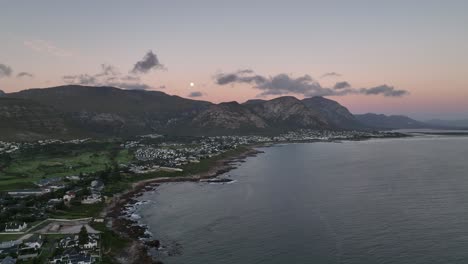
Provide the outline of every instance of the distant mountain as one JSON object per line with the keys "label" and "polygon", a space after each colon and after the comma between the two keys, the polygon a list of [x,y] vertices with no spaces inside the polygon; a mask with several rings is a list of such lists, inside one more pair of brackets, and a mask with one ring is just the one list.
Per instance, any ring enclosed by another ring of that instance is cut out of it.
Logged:
{"label": "distant mountain", "polygon": [[356,119],[361,123],[366,126],[373,128],[380,129],[410,129],[425,128],[429,128],[432,126],[427,124],[410,118],[406,116],[398,115],[394,115],[386,116],[388,115],[368,113],[367,114],[355,115]]}
{"label": "distant mountain", "polygon": [[2,90],[0,90],[0,97],[4,96],[5,94],[6,93]]}
{"label": "distant mountain", "polygon": [[437,126],[449,127],[458,128],[468,128],[468,119],[452,120],[445,120],[437,119],[433,119],[431,120],[425,121],[426,123]]}
{"label": "distant mountain", "polygon": [[261,118],[255,114],[249,109],[236,102],[225,102],[227,103],[214,104],[196,116],[190,124],[191,127],[200,133],[231,134],[234,132],[249,132],[261,130],[267,128],[269,125]]}
{"label": "distant mountain", "polygon": [[245,106],[268,123],[270,127],[282,128],[283,127],[287,129],[304,128],[313,128],[317,129],[330,128],[330,127],[326,120],[322,117],[314,110],[309,108],[300,100],[291,96],[284,96],[267,101],[263,101],[247,104]]}
{"label": "distant mountain", "polygon": [[301,100],[291,96],[285,96],[269,100],[250,100],[242,104],[231,102],[216,104],[169,95],[159,91],[125,90],[112,87],[93,87],[73,85],[48,88],[23,90],[19,92],[3,94],[1,105],[2,109],[2,130],[0,130],[0,139],[12,137],[34,139],[49,137],[107,136],[131,136],[154,133],[181,135],[215,135],[263,133],[272,134],[295,129],[363,129],[369,126],[376,128],[396,128],[407,127],[420,126],[415,120],[402,120],[402,117],[390,117],[369,114],[356,117],[351,114],[347,108],[334,101],[321,97],[308,98]]}
{"label": "distant mountain", "polygon": [[337,102],[323,97],[317,96],[318,97],[306,98],[301,101],[308,107],[316,111],[321,116],[332,126],[336,128],[349,129],[361,129],[365,127],[362,123],[360,123],[356,117],[345,107],[341,105]]}
{"label": "distant mountain", "polygon": [[310,128],[317,129],[330,128],[325,120],[315,112],[305,106],[301,101],[294,97],[280,97],[268,101],[264,100],[251,100],[243,104],[239,104],[235,102],[222,103],[217,105],[213,105],[195,117],[191,125],[199,131],[207,131],[204,133],[210,133],[214,131],[218,133],[231,134],[235,132],[250,133],[256,132],[259,133],[265,133],[278,132],[301,128]]}

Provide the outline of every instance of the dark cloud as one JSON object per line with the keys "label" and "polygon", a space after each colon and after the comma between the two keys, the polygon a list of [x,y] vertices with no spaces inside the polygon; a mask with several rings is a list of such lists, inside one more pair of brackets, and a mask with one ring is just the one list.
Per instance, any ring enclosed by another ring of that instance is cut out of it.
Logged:
{"label": "dark cloud", "polygon": [[342,82],[337,82],[334,86],[333,88],[336,89],[340,89],[351,88],[351,86],[348,82],[344,81]]}
{"label": "dark cloud", "polygon": [[29,78],[33,78],[34,76],[33,74],[26,72],[22,72],[18,73],[16,77],[19,78],[27,77]]}
{"label": "dark cloud", "polygon": [[10,77],[13,72],[12,68],[4,64],[0,64],[0,78],[5,77]]}
{"label": "dark cloud", "polygon": [[385,85],[369,88],[359,88],[361,89],[352,88],[350,84],[344,81],[336,83],[334,87],[323,87],[309,75],[294,77],[284,73],[267,77],[255,74],[252,70],[240,70],[233,73],[220,73],[214,76],[217,84],[222,85],[241,83],[251,84],[253,88],[260,90],[262,92],[257,96],[261,97],[271,95],[300,94],[307,97],[314,96],[341,96],[349,94],[381,95],[389,97],[399,97],[408,94],[408,92],[404,90],[397,90],[393,87]]}
{"label": "dark cloud", "polygon": [[320,77],[322,78],[331,77],[340,77],[343,75],[335,72],[329,72],[324,74]]}
{"label": "dark cloud", "polygon": [[101,64],[101,71],[98,73],[93,75],[87,74],[67,75],[62,77],[64,82],[70,84],[75,84],[93,86],[105,86],[116,87],[124,89],[137,90],[145,90],[154,88],[150,86],[141,82],[141,80],[138,76],[126,75],[122,75],[113,65]]}
{"label": "dark cloud", "polygon": [[398,90],[396,89],[392,86],[384,85],[380,85],[380,86],[369,88],[362,88],[358,91],[363,94],[370,95],[374,95],[381,94],[387,97],[400,97],[409,94],[408,91],[404,90]]}
{"label": "dark cloud", "polygon": [[192,98],[199,97],[203,96],[203,93],[198,91],[193,91],[195,92],[192,92],[187,96]]}
{"label": "dark cloud", "polygon": [[164,65],[161,64],[158,59],[156,55],[151,50],[146,53],[147,54],[143,57],[144,58],[136,63],[131,71],[131,73],[137,74],[142,73],[146,73],[150,71],[152,69],[165,69]]}
{"label": "dark cloud", "polygon": [[226,74],[222,73],[215,75],[216,81],[219,85],[223,85],[231,83],[239,82],[248,83],[253,83],[251,82],[258,83],[265,82],[266,80],[263,76],[257,75],[255,75],[253,71],[249,69],[245,69],[247,70],[240,70],[234,73]]}
{"label": "dark cloud", "polygon": [[312,77],[308,75],[301,76],[296,78],[292,77],[287,74],[278,74],[257,85],[255,88],[262,90],[262,93],[258,96],[275,95],[281,95],[293,93],[294,94],[301,94],[305,96],[322,96],[329,95],[333,93],[332,89],[324,88],[316,81]]}

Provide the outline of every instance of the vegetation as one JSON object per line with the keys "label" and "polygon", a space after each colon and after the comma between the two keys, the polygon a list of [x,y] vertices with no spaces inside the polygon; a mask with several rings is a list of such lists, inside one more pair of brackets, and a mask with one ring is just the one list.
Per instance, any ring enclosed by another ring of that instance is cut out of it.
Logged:
{"label": "vegetation", "polygon": [[86,245],[84,244],[88,243],[89,239],[88,237],[88,233],[85,226],[83,225],[81,228],[79,233],[78,236],[79,245]]}
{"label": "vegetation", "polygon": [[53,144],[42,146],[38,146],[31,148],[25,148],[13,154],[0,156],[0,191],[10,190],[24,188],[35,188],[34,183],[42,179],[75,175],[86,174],[104,170],[116,164],[127,164],[133,159],[133,155],[129,150],[119,148],[119,142],[93,142],[81,144]]}

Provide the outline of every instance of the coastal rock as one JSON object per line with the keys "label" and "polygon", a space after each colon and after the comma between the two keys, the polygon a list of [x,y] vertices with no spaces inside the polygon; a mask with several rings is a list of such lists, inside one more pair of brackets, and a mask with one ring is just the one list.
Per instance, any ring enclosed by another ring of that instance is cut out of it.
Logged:
{"label": "coastal rock", "polygon": [[160,241],[158,240],[149,240],[151,241],[146,241],[145,244],[146,246],[151,247],[158,249],[160,246]]}

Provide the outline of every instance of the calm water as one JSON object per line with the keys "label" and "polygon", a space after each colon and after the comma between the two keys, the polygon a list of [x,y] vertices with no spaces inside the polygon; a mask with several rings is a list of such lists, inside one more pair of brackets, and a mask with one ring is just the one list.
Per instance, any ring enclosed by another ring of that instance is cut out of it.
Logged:
{"label": "calm water", "polygon": [[228,264],[251,263],[354,263],[358,264],[395,263],[468,263],[468,137],[447,137],[430,136],[408,139],[395,139],[337,143],[290,144],[263,149],[265,153],[249,159],[237,169],[227,173],[237,182],[229,184],[178,183],[162,185],[157,192],[145,194],[142,199],[153,201],[141,208],[141,214],[153,233],[172,249],[178,248],[183,254],[164,258],[165,263],[224,263]]}

